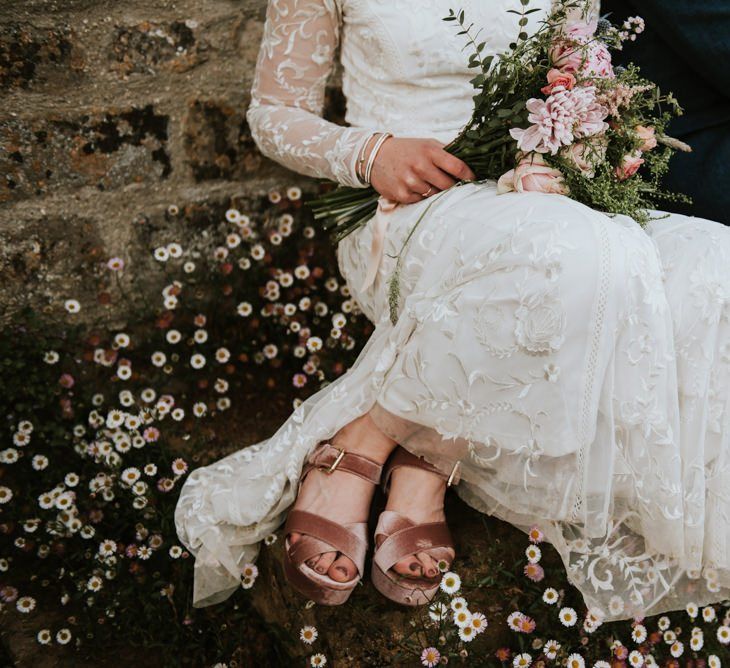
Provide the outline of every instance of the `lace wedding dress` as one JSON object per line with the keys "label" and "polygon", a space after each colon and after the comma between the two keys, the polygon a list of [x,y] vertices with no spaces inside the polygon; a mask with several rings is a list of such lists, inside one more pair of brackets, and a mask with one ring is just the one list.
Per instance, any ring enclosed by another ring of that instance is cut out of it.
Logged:
{"label": "lace wedding dress", "polygon": [[[458,459],[462,480],[453,488],[466,504],[525,529],[537,523],[560,554],[570,580],[607,621],[721,601],[730,595],[730,231],[718,222],[672,214],[642,229],[631,217],[609,217],[563,196],[534,193],[497,195],[494,181],[455,186],[438,198],[406,246],[397,325],[390,323],[386,284],[404,240],[430,199],[396,208],[387,227],[384,252],[374,283],[361,291],[372,240],[372,220],[338,244],[337,261],[354,298],[376,328],[349,371],[302,403],[271,437],[192,472],[182,488],[175,515],[178,537],[196,555],[194,605],[200,607],[224,600],[239,586],[242,563],[256,560],[262,538],[282,525],[294,500],[303,463],[314,446],[369,410],[379,427],[406,448],[449,473]],[[510,0],[307,0],[270,0],[247,119],[262,153],[298,172],[359,187],[354,167],[357,151],[374,131],[451,141],[471,116],[473,92],[464,36],[443,16],[462,8],[492,52],[504,51],[518,31]],[[321,119],[324,89],[340,39],[348,128]],[[548,0],[534,0],[529,30],[550,10]]]}

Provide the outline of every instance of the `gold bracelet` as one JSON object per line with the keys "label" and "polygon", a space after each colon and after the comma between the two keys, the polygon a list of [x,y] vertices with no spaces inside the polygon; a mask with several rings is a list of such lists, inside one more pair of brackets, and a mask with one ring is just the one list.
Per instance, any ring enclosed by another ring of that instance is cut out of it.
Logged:
{"label": "gold bracelet", "polygon": [[361,148],[356,167],[356,173],[361,183],[366,184],[362,167],[365,160],[366,149],[369,144],[371,140],[379,131],[373,131],[370,135]]}
{"label": "gold bracelet", "polygon": [[393,136],[393,134],[389,132],[384,132],[386,133],[381,134],[369,155],[368,160],[366,167],[365,178],[366,183],[370,184],[370,177],[373,164],[376,156],[380,148],[385,141],[389,138]]}

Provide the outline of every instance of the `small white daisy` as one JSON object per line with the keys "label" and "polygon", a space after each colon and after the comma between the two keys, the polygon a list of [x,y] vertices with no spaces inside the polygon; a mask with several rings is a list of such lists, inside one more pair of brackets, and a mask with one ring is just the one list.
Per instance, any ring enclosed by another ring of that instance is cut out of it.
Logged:
{"label": "small white daisy", "polygon": [[56,641],[60,644],[64,645],[69,643],[72,637],[71,631],[67,628],[61,628],[56,634]]}
{"label": "small white daisy", "polygon": [[641,668],[644,664],[644,656],[637,650],[633,650],[629,655],[628,659],[630,665],[634,668]]}
{"label": "small white daisy", "polygon": [[9,502],[13,497],[13,493],[11,489],[5,486],[0,486],[0,504],[4,504]]}
{"label": "small white daisy", "polygon": [[23,596],[18,598],[16,602],[16,607],[19,612],[27,614],[34,610],[36,606],[36,602],[34,598],[30,596]]}
{"label": "small white daisy", "polygon": [[446,572],[442,577],[439,585],[442,591],[448,594],[452,594],[457,592],[461,585],[461,579],[459,575],[453,572]]}
{"label": "small white daisy", "polygon": [[461,627],[471,625],[472,615],[470,611],[466,607],[458,610],[453,613],[453,620],[456,626]]}
{"label": "small white daisy", "polygon": [[525,553],[527,558],[530,563],[535,564],[539,562],[542,556],[540,548],[535,545],[531,545],[526,548]]}
{"label": "small white daisy", "polygon": [[465,598],[461,596],[458,596],[451,599],[450,603],[450,607],[454,612],[459,610],[468,608],[467,602]]}
{"label": "small white daisy", "polygon": [[205,365],[206,361],[205,357],[201,354],[197,353],[192,356],[190,360],[191,366],[195,369],[200,369]]}
{"label": "small white daisy", "polygon": [[577,621],[577,616],[576,612],[573,608],[565,607],[560,610],[559,614],[559,618],[562,624],[567,627],[571,627],[575,625]]}
{"label": "small white daisy", "polygon": [[79,312],[81,308],[79,301],[75,299],[67,299],[64,303],[64,307],[68,312],[73,314]]}
{"label": "small white daisy", "polygon": [[639,624],[632,629],[632,638],[637,644],[641,644],[646,640],[647,636],[647,630],[643,625]]}
{"label": "small white daisy", "polygon": [[35,455],[31,461],[31,466],[37,471],[41,471],[48,466],[48,458],[44,455]]}
{"label": "small white daisy", "polygon": [[543,651],[547,659],[553,660],[555,659],[559,650],[561,646],[556,640],[550,639],[544,644]]}
{"label": "small white daisy", "polygon": [[435,602],[430,605],[428,614],[430,618],[434,621],[439,621],[447,618],[449,610],[445,604],[441,602]]}
{"label": "small white daisy", "polygon": [[474,629],[477,634],[481,633],[487,628],[488,624],[487,618],[482,612],[476,612],[472,614],[471,625]]}
{"label": "small white daisy", "polygon": [[514,668],[528,668],[532,663],[532,656],[527,653],[523,653],[516,655],[513,659],[513,664]]}
{"label": "small white daisy", "polygon": [[318,638],[318,632],[315,626],[308,625],[303,627],[300,631],[300,639],[305,643],[310,645]]}

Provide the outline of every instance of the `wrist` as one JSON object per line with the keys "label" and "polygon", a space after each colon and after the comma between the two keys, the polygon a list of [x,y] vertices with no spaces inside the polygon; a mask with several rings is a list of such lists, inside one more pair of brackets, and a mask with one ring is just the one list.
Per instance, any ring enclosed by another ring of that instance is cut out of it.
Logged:
{"label": "wrist", "polygon": [[[358,164],[364,166],[364,171],[361,177],[362,181],[365,185],[371,185],[371,175],[374,162],[384,142],[394,135],[390,132],[386,131],[374,133],[369,139],[363,147],[362,155]],[[374,137],[374,143],[370,142]]]}
{"label": "wrist", "polygon": [[366,184],[365,177],[365,167],[373,146],[380,132],[374,132],[370,134],[361,148],[356,159],[356,174],[361,183]]}

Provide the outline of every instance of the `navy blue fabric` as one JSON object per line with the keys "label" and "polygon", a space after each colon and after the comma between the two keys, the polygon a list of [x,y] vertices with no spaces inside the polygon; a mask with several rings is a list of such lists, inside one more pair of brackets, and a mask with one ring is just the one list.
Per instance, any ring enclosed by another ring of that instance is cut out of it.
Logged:
{"label": "navy blue fabric", "polygon": [[659,208],[713,219],[730,226],[730,0],[602,0],[601,11],[615,24],[622,23],[629,16],[641,16],[646,22],[646,30],[633,42],[626,42],[623,51],[615,52],[614,63],[619,64],[631,61],[640,67],[643,75],[657,83],[662,91],[672,91],[686,112],[671,123],[667,133],[691,144],[693,153],[678,153],[672,160],[669,174],[665,182],[667,188],[689,194],[695,202],[691,206],[661,202]]}

